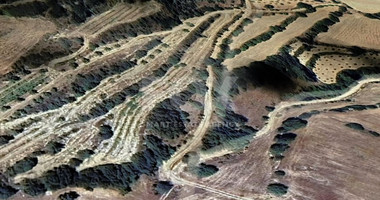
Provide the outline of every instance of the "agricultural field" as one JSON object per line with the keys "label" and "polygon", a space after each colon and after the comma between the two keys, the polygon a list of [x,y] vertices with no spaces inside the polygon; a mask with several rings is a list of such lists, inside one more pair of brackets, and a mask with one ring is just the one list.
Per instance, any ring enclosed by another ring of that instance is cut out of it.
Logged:
{"label": "agricultural field", "polygon": [[343,0],[341,1],[347,4],[347,5],[352,7],[357,10],[366,13],[376,13],[380,12],[380,2],[375,0],[364,0],[359,3],[359,2],[352,0]]}
{"label": "agricultural field", "polygon": [[380,137],[380,127],[377,121],[380,114],[380,13],[374,0],[357,1],[343,0],[208,0],[186,1],[162,0],[105,0],[101,1],[1,0],[0,5],[0,199],[21,200],[67,200],[150,199],[154,200],[201,199],[241,200],[272,199],[354,199],[377,200],[380,195],[378,144]]}
{"label": "agricultural field", "polygon": [[350,15],[346,15],[342,18],[341,22],[336,24],[332,26],[328,32],[320,34],[317,38],[317,41],[323,43],[333,44],[337,46],[345,46],[343,45],[351,46],[355,46],[367,49],[379,50],[380,42],[380,24],[378,24],[376,19],[372,19],[364,16],[358,13]]}

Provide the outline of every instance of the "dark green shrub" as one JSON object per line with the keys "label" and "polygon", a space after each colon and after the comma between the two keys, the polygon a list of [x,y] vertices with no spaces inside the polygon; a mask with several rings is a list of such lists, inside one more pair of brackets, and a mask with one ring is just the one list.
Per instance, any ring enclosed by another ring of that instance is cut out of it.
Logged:
{"label": "dark green shrub", "polygon": [[313,111],[303,113],[300,115],[298,117],[305,120],[308,119],[314,115],[316,115],[320,113],[321,112],[317,110],[313,110]]}
{"label": "dark green shrub", "polygon": [[371,109],[375,109],[379,108],[375,105],[349,105],[351,106],[347,106],[339,108],[332,109],[329,111],[338,112],[342,112],[355,111],[359,111]]}
{"label": "dark green shrub", "polygon": [[58,196],[58,200],[74,200],[78,198],[79,197],[81,196],[76,192],[74,191],[69,191],[71,192],[68,192],[61,194]]}
{"label": "dark green shrub", "polygon": [[46,154],[47,153],[48,153],[52,155],[53,155],[61,151],[65,146],[66,145],[58,142],[56,142],[52,141],[48,143],[45,147]]}
{"label": "dark green shrub", "polygon": [[274,9],[274,6],[269,4],[268,4],[267,3],[264,7],[267,9],[271,9],[269,10]]}
{"label": "dark green shrub", "polygon": [[227,123],[227,124],[215,127],[210,130],[205,136],[202,140],[202,144],[203,144],[202,148],[203,150],[207,150],[212,148],[229,142],[236,139],[246,136],[251,135],[253,136],[257,131],[257,130],[252,128],[252,127],[247,126],[243,126],[240,128],[236,128],[229,125],[234,125],[235,121],[231,121]]}
{"label": "dark green shrub", "polygon": [[277,196],[281,196],[286,194],[288,189],[288,187],[280,183],[271,183],[273,184],[269,184],[267,187],[268,192]]}
{"label": "dark green shrub", "polygon": [[356,123],[348,123],[344,126],[346,126],[353,129],[362,131],[366,129],[360,124]]}
{"label": "dark green shrub", "polygon": [[170,190],[173,186],[173,184],[171,182],[167,181],[159,181],[158,183],[153,186],[155,186],[155,190],[156,194],[158,194],[162,195],[170,191]]}
{"label": "dark green shrub", "polygon": [[380,134],[378,132],[372,131],[368,131],[368,133],[376,137],[380,137]]}
{"label": "dark green shrub", "polygon": [[197,167],[196,168],[196,172],[197,176],[201,178],[206,177],[208,177],[214,174],[220,170],[215,166],[214,165],[210,165],[202,163]]}
{"label": "dark green shrub", "polygon": [[0,181],[0,199],[7,199],[9,198],[18,192],[18,190],[10,186],[1,180]]}
{"label": "dark green shrub", "polygon": [[99,133],[102,139],[105,140],[111,138],[113,135],[114,134],[111,126],[107,125],[102,125],[101,127],[100,125],[99,131],[100,129]]}
{"label": "dark green shrub", "polygon": [[283,157],[283,153],[288,149],[291,147],[287,144],[281,143],[276,143],[272,145],[271,144],[270,150],[271,154],[275,157],[277,158],[281,158]]}
{"label": "dark green shrub", "polygon": [[274,173],[275,175],[280,176],[285,176],[286,175],[285,171],[281,170],[276,170]]}
{"label": "dark green shrub", "polygon": [[306,9],[306,11],[311,13],[316,11],[316,9],[312,6],[308,4],[301,2],[300,1],[297,5],[297,8],[302,8]]}
{"label": "dark green shrub", "polygon": [[80,157],[78,158],[83,160],[87,158],[88,158],[95,153],[95,152],[89,149],[83,149],[85,150],[81,150],[77,152],[77,156]]}
{"label": "dark green shrub", "polygon": [[296,130],[301,128],[306,127],[306,126],[308,122],[305,120],[301,119],[297,117],[291,117],[282,122],[282,127],[281,131],[291,131]]}
{"label": "dark green shrub", "polygon": [[0,138],[0,146],[8,143],[9,141],[14,139],[14,136],[10,135],[1,135]]}
{"label": "dark green shrub", "polygon": [[284,134],[279,134],[275,136],[276,143],[285,144],[289,144],[296,139],[297,135],[293,133],[282,133]]}
{"label": "dark green shrub", "polygon": [[42,182],[41,180],[37,179],[25,179],[21,181],[22,188],[23,192],[29,195],[33,196],[37,196],[45,193],[47,190],[45,186]]}
{"label": "dark green shrub", "polygon": [[26,172],[30,170],[38,164],[38,159],[35,157],[25,157],[25,158],[19,161],[18,161],[12,166],[7,169],[6,174],[8,174],[10,176],[14,176],[18,174]]}
{"label": "dark green shrub", "polygon": [[79,166],[83,161],[83,160],[76,158],[71,158],[68,163],[70,166],[75,167]]}
{"label": "dark green shrub", "polygon": [[296,12],[296,16],[299,17],[307,17],[307,15],[305,13],[301,12]]}

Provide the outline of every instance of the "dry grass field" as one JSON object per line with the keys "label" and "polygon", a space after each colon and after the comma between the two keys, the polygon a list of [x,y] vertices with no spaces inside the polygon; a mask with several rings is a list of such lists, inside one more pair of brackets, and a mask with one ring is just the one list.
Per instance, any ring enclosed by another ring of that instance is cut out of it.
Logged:
{"label": "dry grass field", "polygon": [[265,88],[257,88],[252,90],[244,92],[236,97],[233,101],[236,112],[242,115],[247,117],[249,120],[247,124],[255,128],[259,129],[263,127],[265,123],[263,116],[265,116],[270,112],[264,108],[267,106],[271,106],[275,105],[281,101],[281,95],[274,91],[268,90]]}
{"label": "dry grass field", "polygon": [[332,26],[327,33],[323,33],[318,36],[317,41],[324,43],[333,44],[339,46],[356,46],[368,49],[372,49],[379,50],[380,44],[380,25],[376,19],[371,19],[364,16],[358,13],[353,14],[342,17],[341,22],[337,23],[338,24]]}
{"label": "dry grass field", "polygon": [[[281,162],[278,168],[286,171],[288,177],[283,180],[292,188],[289,193],[295,198],[302,198],[307,197],[313,199],[377,199],[379,193],[376,187],[379,183],[378,177],[380,172],[377,167],[380,161],[376,155],[377,144],[379,138],[373,137],[372,135],[363,133],[345,126],[346,123],[360,123],[365,127],[372,130],[378,130],[378,125],[377,120],[379,114],[378,110],[372,110],[368,111],[355,111],[347,113],[329,113],[323,114],[310,118],[307,130],[300,134],[296,141],[287,154],[290,155]],[[342,188],[337,190],[331,188]]]}
{"label": "dry grass field", "polygon": [[380,2],[376,0],[365,0],[358,2],[360,1],[350,0],[342,0],[343,3],[345,3],[350,6],[359,11],[367,13],[376,13],[380,12]]}
{"label": "dry grass field", "polygon": [[282,21],[286,19],[287,15],[283,15],[277,14],[278,15],[268,16],[263,16],[260,18],[253,18],[253,23],[251,23],[244,27],[244,32],[243,32],[236,37],[233,37],[233,41],[230,46],[234,49],[239,48],[246,42],[250,39],[253,38],[270,30],[269,26],[272,26],[279,25]]}

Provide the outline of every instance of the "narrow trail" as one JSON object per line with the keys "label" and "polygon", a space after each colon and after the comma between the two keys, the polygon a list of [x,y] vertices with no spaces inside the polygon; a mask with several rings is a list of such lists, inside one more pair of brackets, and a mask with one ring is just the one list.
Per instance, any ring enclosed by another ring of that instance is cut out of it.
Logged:
{"label": "narrow trail", "polygon": [[278,118],[281,116],[280,113],[287,109],[292,107],[295,106],[310,105],[315,104],[325,103],[343,100],[344,99],[357,93],[367,84],[380,81],[380,78],[368,78],[370,79],[365,79],[358,82],[358,84],[351,88],[346,92],[336,97],[331,98],[327,99],[321,99],[309,101],[287,102],[283,102],[279,104],[280,105],[276,107],[274,111],[273,111],[268,115],[269,119],[266,125],[261,130],[257,132],[256,137],[262,136],[263,135],[269,132],[274,128],[273,125],[276,124]]}
{"label": "narrow trail", "polygon": [[182,184],[195,187],[198,188],[203,189],[209,192],[232,199],[243,200],[255,200],[268,199],[272,196],[268,195],[252,195],[248,198],[249,197],[243,197],[233,194],[220,190],[204,185],[194,182],[189,181],[182,178],[172,173],[170,175],[171,181],[178,184]]}
{"label": "narrow trail", "polygon": [[58,63],[67,61],[74,58],[84,52],[89,48],[90,41],[89,40],[86,36],[83,37],[84,41],[84,45],[77,51],[69,55],[52,60],[47,66],[53,66],[57,64]]}
{"label": "narrow trail", "polygon": [[[249,198],[241,197],[224,191],[213,188],[197,183],[189,181],[179,177],[175,174],[174,169],[181,160],[184,155],[199,145],[204,135],[206,134],[211,121],[213,109],[212,93],[213,89],[214,75],[212,71],[210,66],[208,66],[209,78],[207,79],[207,83],[208,91],[205,96],[205,102],[204,117],[203,119],[193,134],[194,136],[190,142],[189,142],[178,151],[167,161],[163,164],[162,169],[163,174],[169,178],[172,182],[176,184],[187,185],[203,189],[210,192],[226,197],[233,199],[242,200],[252,200]],[[258,199],[264,199],[268,195],[258,195],[253,198]],[[173,189],[171,189],[168,193],[161,197],[163,200],[167,198]]]}
{"label": "narrow trail", "polygon": [[164,172],[172,170],[178,163],[186,153],[195,148],[201,141],[203,137],[206,133],[209,125],[211,121],[211,118],[213,110],[212,95],[213,87],[214,75],[212,71],[210,65],[208,68],[209,75],[209,79],[208,77],[206,86],[209,88],[205,96],[204,118],[202,120],[196,130],[194,131],[192,140],[175,153],[169,160],[164,163],[163,167],[162,167]]}

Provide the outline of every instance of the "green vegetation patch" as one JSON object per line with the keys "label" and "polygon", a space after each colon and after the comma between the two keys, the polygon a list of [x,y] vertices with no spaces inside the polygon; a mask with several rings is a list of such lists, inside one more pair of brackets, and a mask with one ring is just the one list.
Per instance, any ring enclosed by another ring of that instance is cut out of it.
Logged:
{"label": "green vegetation patch", "polygon": [[54,141],[51,141],[45,146],[44,150],[45,148],[46,153],[53,155],[57,153],[61,152],[61,151],[65,146],[65,144],[58,142]]}
{"label": "green vegetation patch", "polygon": [[133,155],[130,162],[118,164],[108,164],[87,168],[81,171],[77,171],[74,167],[67,165],[62,165],[46,172],[40,177],[33,179],[25,179],[20,183],[22,189],[25,193],[33,196],[37,196],[42,194],[49,190],[53,191],[71,186],[72,187],[80,187],[91,190],[94,188],[106,188],[115,189],[124,194],[131,191],[131,187],[139,178],[142,174],[152,175],[156,172],[163,161],[169,159],[176,150],[162,141],[164,140],[152,135],[146,135],[144,141],[144,145],[143,150]]}
{"label": "green vegetation patch", "polygon": [[274,173],[275,175],[280,176],[281,176],[281,177],[286,175],[285,171],[281,170],[276,170]]}
{"label": "green vegetation patch", "polygon": [[368,133],[376,137],[380,137],[380,134],[377,132],[369,130]]}
{"label": "green vegetation patch", "polygon": [[297,136],[296,134],[292,133],[282,133],[284,134],[279,134],[275,136],[276,143],[285,144],[289,144],[295,140]]}
{"label": "green vegetation patch", "polygon": [[58,196],[58,200],[74,200],[79,199],[77,198],[81,196],[76,192],[74,191],[69,191],[71,192],[68,192],[61,194]]}
{"label": "green vegetation patch", "polygon": [[298,117],[305,120],[310,118],[311,117],[315,115],[320,114],[320,111],[316,110],[311,110],[313,111],[303,113],[300,115]]}
{"label": "green vegetation patch", "polygon": [[208,177],[213,175],[219,171],[218,167],[209,164],[201,163],[201,164],[193,169],[194,173],[200,178]]}
{"label": "green vegetation patch", "polygon": [[298,3],[297,4],[297,8],[302,8],[306,9],[306,11],[311,13],[316,11],[316,9],[311,5],[301,2],[300,2]]}
{"label": "green vegetation patch", "polygon": [[[303,87],[303,92],[297,95],[297,99],[298,98],[308,101],[317,99],[321,99],[335,97],[345,92],[352,86],[362,79],[366,77],[377,76],[377,74],[380,74],[380,68],[376,67],[362,67],[358,69],[346,69],[338,73],[336,83],[332,84],[316,84]],[[333,111],[342,112],[348,111],[349,107],[342,109],[332,109]]]}
{"label": "green vegetation patch", "polygon": [[35,78],[28,81],[21,81],[14,87],[12,87],[0,94],[0,106],[3,106],[19,98],[23,95],[31,91],[40,84],[42,84],[46,79],[46,77],[43,73]]}
{"label": "green vegetation patch", "polygon": [[281,159],[285,156],[283,155],[285,151],[289,149],[291,147],[287,144],[283,143],[274,143],[276,144],[272,144],[270,148],[270,151],[273,156],[278,159]]}
{"label": "green vegetation patch", "polygon": [[5,144],[9,143],[9,141],[14,139],[14,136],[10,135],[1,135],[0,138],[0,146]]}
{"label": "green vegetation patch", "polygon": [[227,121],[227,123],[215,127],[210,129],[209,131],[202,140],[202,145],[203,143],[202,149],[204,150],[208,150],[213,148],[217,146],[231,144],[229,143],[233,143],[234,140],[248,136],[249,136],[253,137],[257,131],[257,130],[249,126],[244,125],[239,127],[233,127],[233,124],[237,121]]}
{"label": "green vegetation patch", "polygon": [[38,159],[35,157],[25,157],[25,158],[19,161],[18,161],[12,166],[7,169],[5,173],[6,174],[10,176],[14,176],[18,174],[20,174],[26,172],[30,170],[38,164]]}
{"label": "green vegetation patch", "polygon": [[158,194],[162,195],[167,193],[168,192],[172,189],[173,185],[171,182],[167,181],[159,181],[158,183],[153,185],[155,188],[155,193]]}
{"label": "green vegetation patch", "polygon": [[174,139],[178,138],[182,135],[188,134],[185,130],[185,125],[188,121],[189,114],[181,109],[180,106],[186,103],[194,93],[187,91],[185,91],[169,99],[167,99],[155,106],[151,113],[148,117],[147,122],[147,131],[152,133],[159,134],[162,138],[167,139]]}
{"label": "green vegetation patch", "polygon": [[346,126],[353,129],[363,131],[366,129],[360,124],[358,123],[348,123],[344,125]]}
{"label": "green vegetation patch", "polygon": [[359,111],[373,109],[377,109],[379,108],[378,105],[349,105],[351,106],[347,106],[339,108],[330,109],[330,111],[337,112],[342,112],[355,111]]}
{"label": "green vegetation patch", "polygon": [[285,185],[280,183],[272,183],[267,186],[267,191],[270,193],[275,195],[276,196],[281,196],[286,194],[288,190],[288,186]]}
{"label": "green vegetation patch", "polygon": [[3,182],[3,180],[0,180],[0,199],[7,199],[9,198],[18,192],[18,190],[8,185],[7,183]]}
{"label": "green vegetation patch", "polygon": [[340,10],[329,14],[329,17],[323,19],[317,22],[305,33],[303,38],[301,40],[305,41],[306,40],[308,44],[313,44],[315,39],[317,35],[323,32],[327,32],[329,29],[329,27],[335,24],[340,21],[339,17],[343,16],[343,13],[346,11],[340,7]]}
{"label": "green vegetation patch", "polygon": [[366,133],[376,137],[380,137],[380,134],[376,132],[371,130],[367,130],[364,126],[358,123],[348,123],[344,125],[352,129],[360,131],[364,133]]}
{"label": "green vegetation patch", "polygon": [[100,125],[99,131],[100,129],[99,133],[102,139],[104,140],[108,139],[112,137],[114,133],[111,126],[109,125],[102,125],[101,127]]}
{"label": "green vegetation patch", "polygon": [[308,122],[306,120],[296,117],[291,117],[282,122],[282,127],[279,128],[279,131],[291,131],[306,127],[306,126]]}
{"label": "green vegetation patch", "polygon": [[380,20],[380,12],[378,13],[365,13],[364,15],[369,18],[373,19],[377,19]]}

